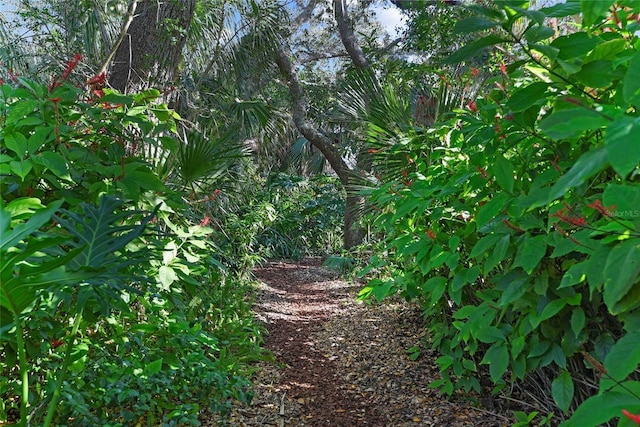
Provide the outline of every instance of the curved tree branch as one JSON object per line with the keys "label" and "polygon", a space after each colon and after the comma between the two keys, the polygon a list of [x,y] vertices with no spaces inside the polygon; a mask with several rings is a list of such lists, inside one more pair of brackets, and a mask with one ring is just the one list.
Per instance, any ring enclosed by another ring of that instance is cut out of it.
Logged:
{"label": "curved tree branch", "polygon": [[346,0],[334,0],[334,11],[337,24],[341,40],[354,64],[357,68],[368,68],[369,64],[367,59],[355,36],[344,2]]}
{"label": "curved tree branch", "polygon": [[292,110],[292,117],[298,131],[314,146],[320,150],[325,157],[344,185],[348,185],[349,181],[350,171],[349,167],[342,157],[331,139],[320,131],[308,121],[307,116],[306,99],[301,85],[296,72],[288,55],[282,47],[276,47],[275,52],[275,60],[280,72],[286,80],[288,85],[291,98]]}

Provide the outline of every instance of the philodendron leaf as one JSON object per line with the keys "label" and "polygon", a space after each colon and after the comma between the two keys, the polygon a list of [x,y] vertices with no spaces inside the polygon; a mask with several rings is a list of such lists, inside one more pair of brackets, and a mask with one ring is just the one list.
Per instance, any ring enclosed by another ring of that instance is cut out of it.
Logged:
{"label": "philodendron leaf", "polygon": [[84,267],[101,268],[107,266],[110,262],[120,263],[117,253],[128,244],[141,235],[149,222],[154,216],[159,206],[149,215],[141,219],[139,224],[119,225],[124,222],[131,222],[130,218],[141,212],[128,210],[118,211],[125,205],[125,201],[111,196],[103,196],[97,208],[87,204],[82,204],[84,215],[80,215],[69,211],[62,210],[70,219],[56,217],[58,223],[74,236],[73,247],[82,247],[83,250],[70,266],[77,269]]}

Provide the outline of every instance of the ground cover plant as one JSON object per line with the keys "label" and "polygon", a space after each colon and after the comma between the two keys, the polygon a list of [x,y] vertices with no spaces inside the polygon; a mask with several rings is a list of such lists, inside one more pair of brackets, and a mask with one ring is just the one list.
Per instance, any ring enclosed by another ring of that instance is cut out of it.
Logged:
{"label": "ground cover plant", "polygon": [[21,425],[171,425],[197,425],[201,408],[224,413],[232,400],[249,401],[248,364],[263,356],[259,348],[260,328],[254,324],[247,295],[248,282],[230,271],[215,258],[214,231],[199,220],[188,220],[190,209],[180,193],[171,189],[179,187],[166,154],[181,144],[175,135],[181,119],[158,99],[161,92],[151,89],[128,97],[102,88],[103,74],[90,80],[88,89],[82,82],[69,83],[81,58],[79,54],[68,62],[63,74],[47,84],[6,73],[0,87],[0,182],[2,197],[0,208],[0,260],[0,419],[17,418]]}
{"label": "ground cover plant", "polygon": [[[362,274],[377,273],[360,295],[382,299],[398,292],[408,299],[420,301],[431,336],[429,345],[438,350],[442,378],[432,385],[448,395],[460,390],[485,392],[484,371],[490,379],[490,393],[507,395],[521,389],[540,405],[534,414],[518,413],[518,425],[561,423],[566,426],[633,425],[633,421],[622,414],[640,413],[638,333],[640,298],[640,187],[638,183],[640,156],[638,106],[640,102],[638,4],[632,1],[569,1],[533,11],[527,1],[509,0],[469,6],[472,16],[456,23],[455,31],[478,36],[448,58],[448,63],[462,65],[460,76],[442,75],[444,89],[457,82],[483,83],[479,96],[462,100],[459,107],[427,129],[396,130],[397,139],[372,138],[369,143],[379,162],[396,159],[402,170],[394,177],[388,175],[371,197],[379,210],[374,222],[386,241]],[[525,390],[527,380],[537,382],[538,393]],[[580,15],[564,28],[558,21]],[[489,66],[496,70],[487,77]]]}

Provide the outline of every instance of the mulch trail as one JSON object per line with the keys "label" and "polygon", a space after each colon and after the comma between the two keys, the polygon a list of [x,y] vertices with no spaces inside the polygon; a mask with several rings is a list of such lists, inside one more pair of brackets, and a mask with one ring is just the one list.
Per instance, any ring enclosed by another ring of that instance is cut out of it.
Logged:
{"label": "mulch trail", "polygon": [[479,397],[463,396],[448,400],[429,387],[430,383],[439,377],[432,353],[424,353],[416,360],[411,360],[406,351],[410,347],[420,345],[423,332],[420,310],[399,300],[380,304],[358,303],[355,298],[360,286],[341,280],[338,274],[321,267],[320,260],[311,259],[298,262],[273,262],[254,271],[259,283],[258,297],[254,308],[257,316],[266,326],[265,346],[275,356],[275,362],[263,362],[253,379],[255,396],[251,405],[237,405],[225,420],[208,420],[206,425],[257,426],[320,426],[343,427],[368,426],[390,427],[419,426],[505,426],[512,423],[506,416],[484,408]]}

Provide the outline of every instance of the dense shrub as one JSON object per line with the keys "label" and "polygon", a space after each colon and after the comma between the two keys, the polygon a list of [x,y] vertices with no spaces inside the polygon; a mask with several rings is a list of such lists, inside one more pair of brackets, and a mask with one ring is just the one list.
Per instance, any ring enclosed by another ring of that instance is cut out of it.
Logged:
{"label": "dense shrub", "polygon": [[[453,54],[448,61],[457,63],[486,52],[488,46],[504,46],[511,54],[496,48],[490,58],[497,66],[482,97],[465,100],[465,108],[427,130],[405,133],[403,142],[385,147],[391,157],[408,159],[401,178],[386,181],[372,196],[380,212],[374,224],[385,237],[384,251],[374,257],[362,274],[377,273],[360,295],[381,298],[397,293],[422,303],[433,347],[438,350],[442,377],[432,385],[448,395],[459,389],[482,392],[480,372],[486,364],[495,394],[536,375],[541,387],[555,401],[554,422],[566,420],[566,426],[598,426],[622,415],[621,409],[640,413],[640,382],[636,381],[640,354],[637,350],[640,298],[640,189],[638,179],[640,158],[638,105],[640,100],[637,3],[625,1],[566,2],[539,10],[527,10],[528,1],[495,1],[495,7],[473,6],[474,17],[458,22],[457,32],[483,31],[483,35]],[[582,25],[564,33],[548,25],[549,18],[560,19],[582,12]],[[485,74],[469,66],[467,78]]]}
{"label": "dense shrub", "polygon": [[226,411],[232,399],[249,400],[248,363],[259,357],[260,329],[254,324],[247,293],[250,284],[230,273],[214,256],[216,236],[210,228],[187,221],[189,207],[162,181],[149,161],[166,154],[178,144],[172,137],[179,117],[156,99],[161,94],[153,89],[130,97],[97,88],[102,77],[93,78],[91,94],[65,82],[80,58],[71,60],[62,76],[48,85],[20,78],[0,86],[0,235],[0,419],[6,419],[11,409],[20,408],[21,424],[68,425],[108,425],[196,425],[199,411],[204,405],[215,411]]}

